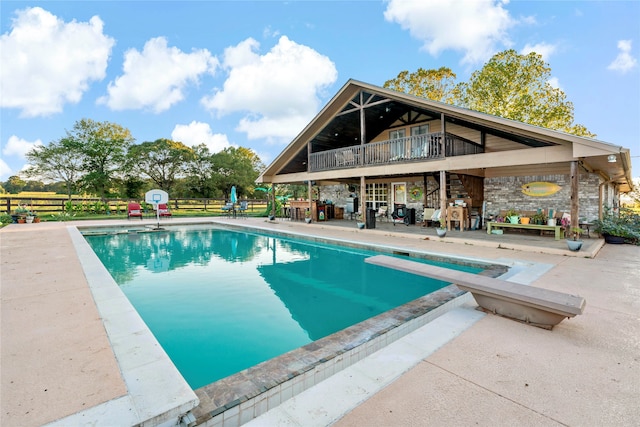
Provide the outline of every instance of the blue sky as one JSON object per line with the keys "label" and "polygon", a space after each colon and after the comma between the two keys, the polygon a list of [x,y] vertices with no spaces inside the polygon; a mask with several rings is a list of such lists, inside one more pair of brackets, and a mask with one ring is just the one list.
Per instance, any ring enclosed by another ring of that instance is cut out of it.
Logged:
{"label": "blue sky", "polygon": [[268,165],[350,78],[380,86],[400,72],[449,66],[463,82],[495,53],[510,48],[526,54],[532,50],[541,53],[552,69],[552,83],[562,89],[575,107],[575,120],[597,134],[597,139],[631,149],[634,176],[640,176],[640,1],[431,1],[427,0],[355,1],[43,1],[1,1],[0,6],[0,181],[18,172],[25,166],[24,153],[35,145],[58,140],[81,118],[117,123],[129,129],[138,143],[167,137],[191,145],[206,143],[214,153],[230,145],[252,148]]}

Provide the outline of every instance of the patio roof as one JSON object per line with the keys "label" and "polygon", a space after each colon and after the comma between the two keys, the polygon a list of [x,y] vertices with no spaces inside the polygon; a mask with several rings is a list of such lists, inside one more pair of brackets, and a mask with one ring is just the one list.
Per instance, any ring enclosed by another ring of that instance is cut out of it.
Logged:
{"label": "patio roof", "polygon": [[[470,175],[485,177],[535,174],[551,174],[568,173],[570,161],[578,161],[584,170],[599,174],[603,180],[615,183],[621,193],[632,190],[630,150],[622,146],[539,127],[371,85],[350,79],[318,114],[266,169],[258,178],[258,182],[287,183],[299,183],[305,181],[347,182],[361,177],[408,176],[443,170],[457,170]],[[364,169],[358,168],[320,173],[308,172],[308,150],[314,153],[339,148],[369,143],[383,132],[409,125],[418,125],[444,117],[445,126],[460,126],[478,134],[486,144],[485,153],[459,157],[413,163],[409,169],[403,166]],[[616,162],[609,161],[609,155],[615,156]]]}

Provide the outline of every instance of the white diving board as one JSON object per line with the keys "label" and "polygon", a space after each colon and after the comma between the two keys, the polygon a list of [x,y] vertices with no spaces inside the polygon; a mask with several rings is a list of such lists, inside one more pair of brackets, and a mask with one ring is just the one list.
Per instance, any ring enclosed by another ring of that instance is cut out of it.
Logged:
{"label": "white diving board", "polygon": [[364,259],[368,263],[452,283],[462,290],[470,292],[474,297],[479,306],[486,311],[546,329],[551,329],[565,318],[570,318],[583,313],[586,302],[582,297],[547,289],[518,284],[481,275],[474,274],[383,255],[378,255]]}

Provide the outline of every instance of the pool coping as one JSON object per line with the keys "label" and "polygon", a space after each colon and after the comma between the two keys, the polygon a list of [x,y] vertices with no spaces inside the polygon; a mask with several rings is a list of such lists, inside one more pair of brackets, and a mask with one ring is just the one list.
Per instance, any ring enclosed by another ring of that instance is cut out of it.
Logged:
{"label": "pool coping", "polygon": [[189,418],[189,412],[200,403],[196,395],[186,382],[139,315],[81,234],[78,226],[66,226],[85,275],[90,290],[99,313],[127,389],[126,395],[95,406],[47,424],[48,427],[63,427],[71,425],[85,425],[90,419],[92,425],[100,426],[123,425],[155,426],[164,425],[178,425],[184,417]]}

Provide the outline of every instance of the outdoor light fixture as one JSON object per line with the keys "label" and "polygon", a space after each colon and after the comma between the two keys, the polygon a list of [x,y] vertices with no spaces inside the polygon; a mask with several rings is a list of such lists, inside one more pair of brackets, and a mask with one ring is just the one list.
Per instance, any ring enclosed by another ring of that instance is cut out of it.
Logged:
{"label": "outdoor light fixture", "polygon": [[613,163],[617,162],[616,161],[616,155],[614,154],[610,154],[608,157],[608,162]]}

